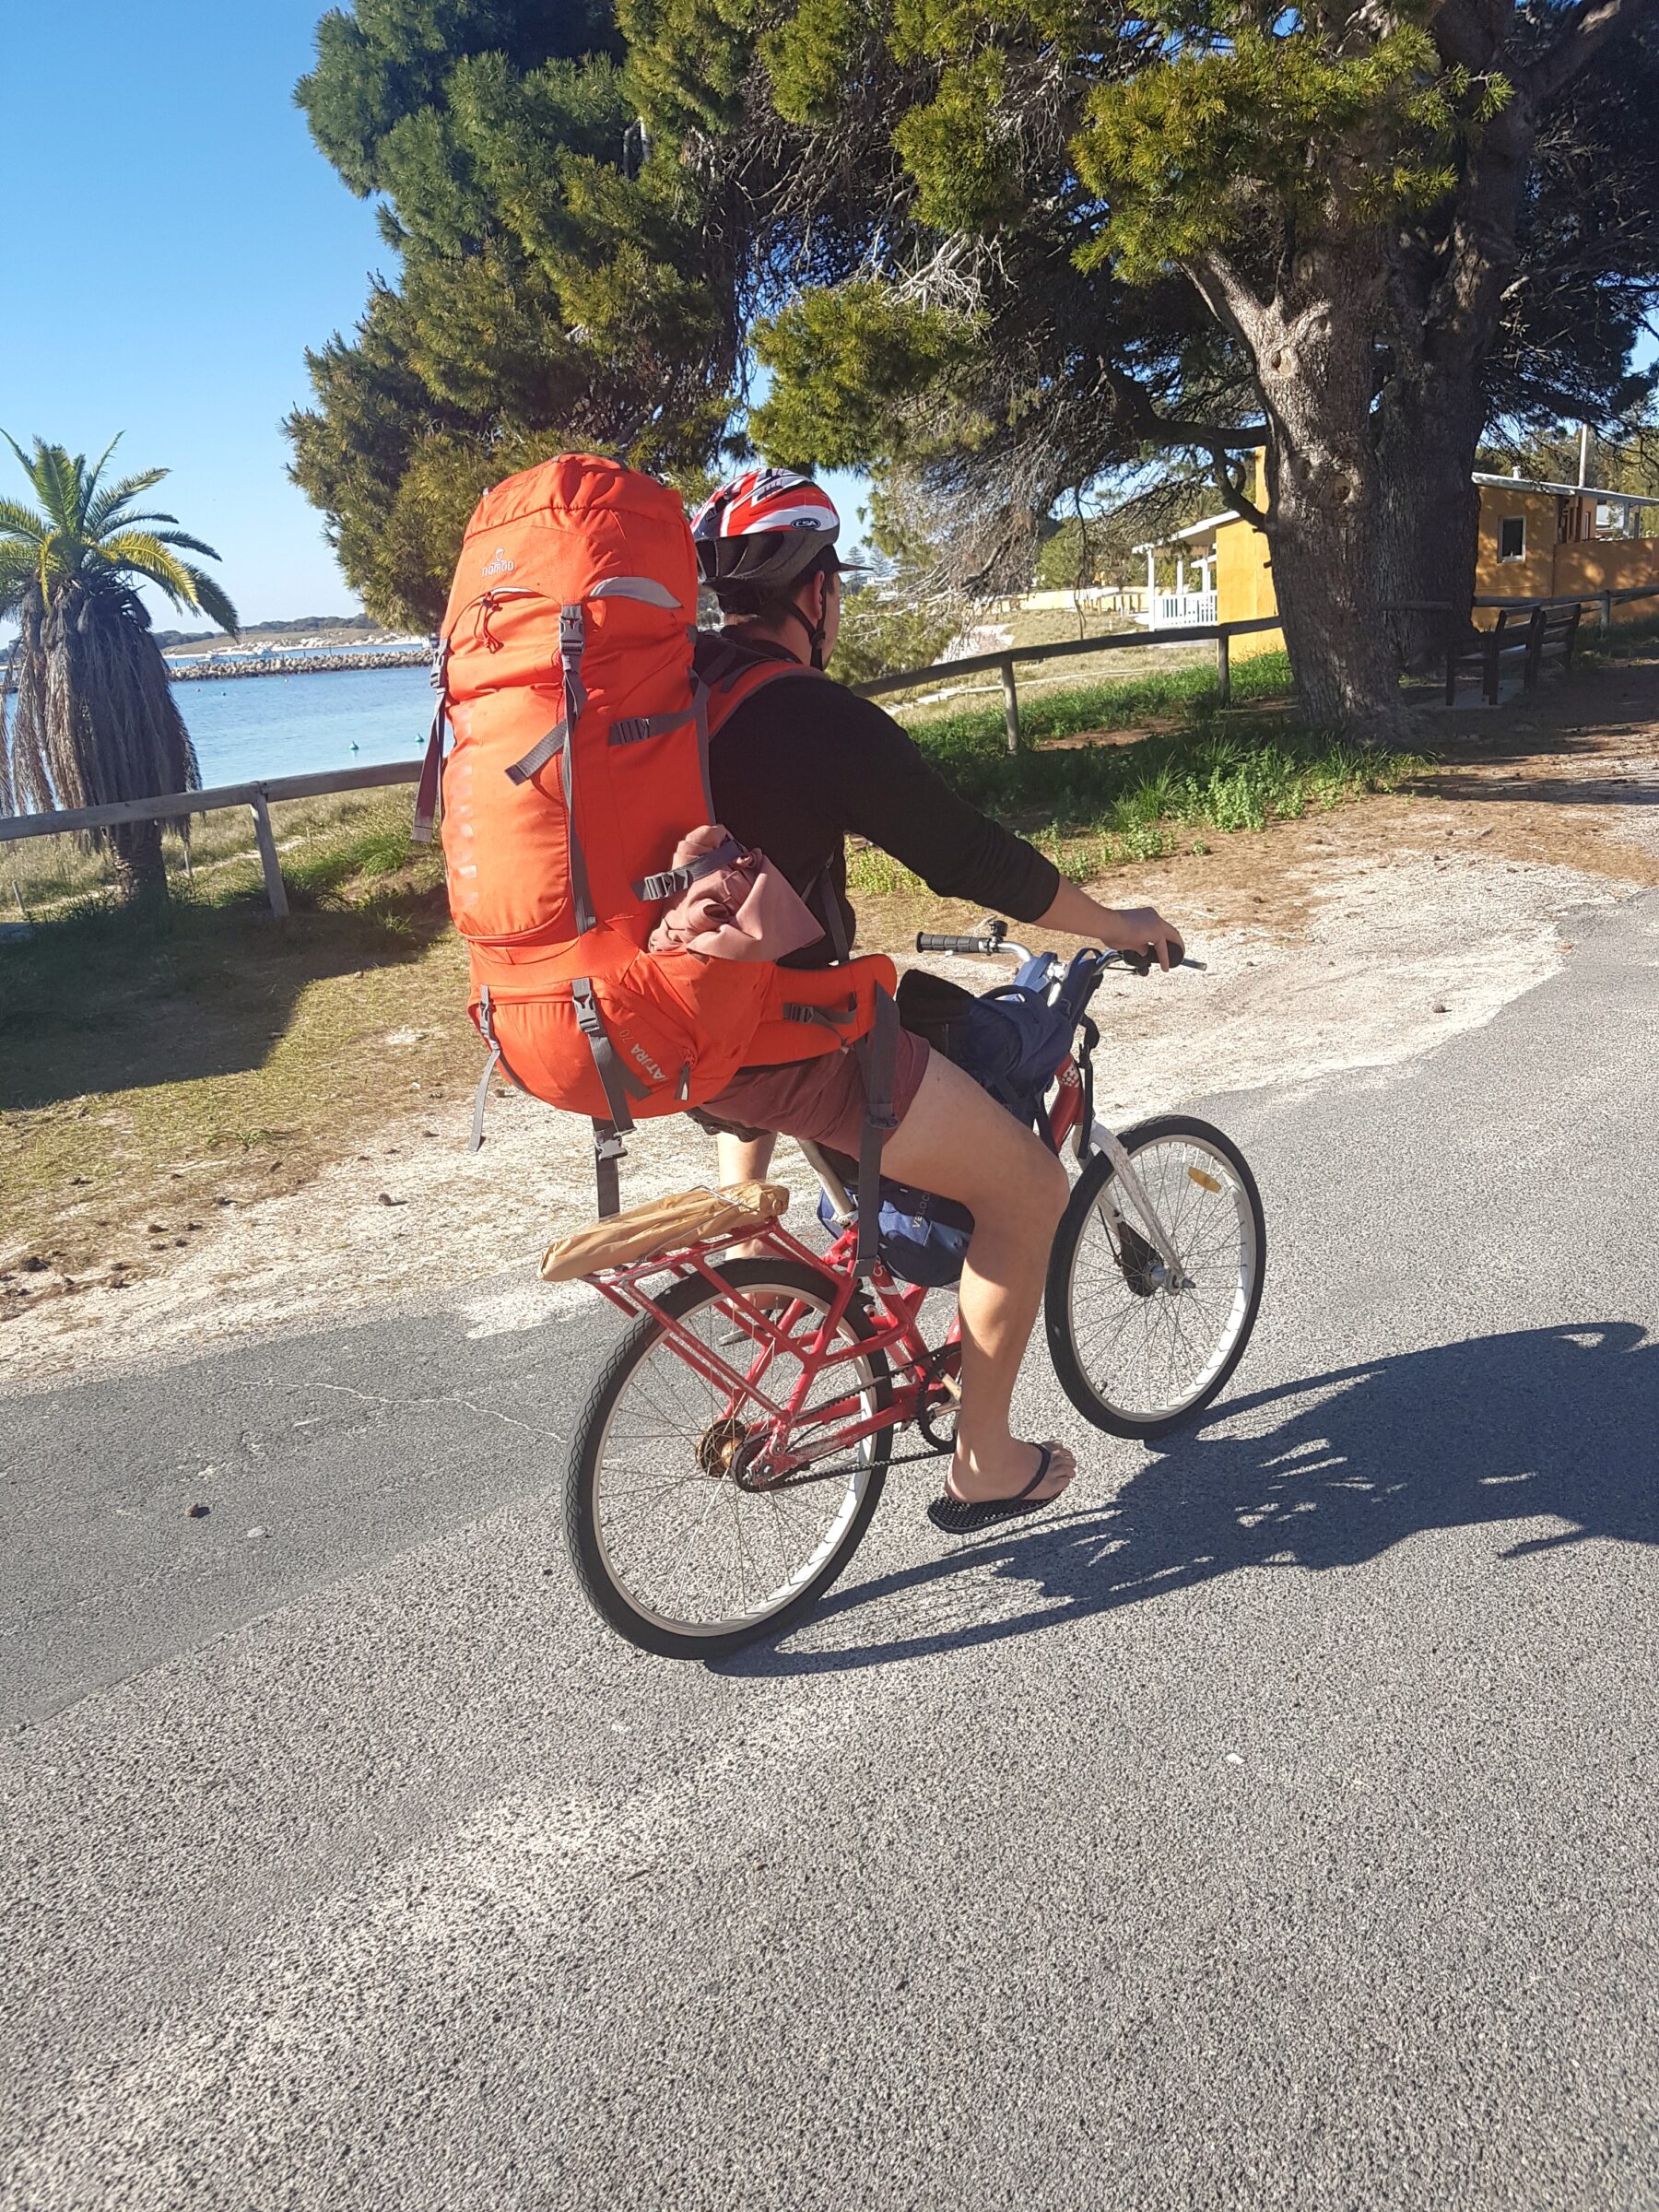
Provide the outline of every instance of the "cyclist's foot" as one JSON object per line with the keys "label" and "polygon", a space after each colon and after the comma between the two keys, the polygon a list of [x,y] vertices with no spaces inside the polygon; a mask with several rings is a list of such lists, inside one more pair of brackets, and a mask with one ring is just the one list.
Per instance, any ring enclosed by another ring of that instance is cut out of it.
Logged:
{"label": "cyclist's foot", "polygon": [[[1077,1473],[1074,1457],[1066,1448],[1053,1441],[1039,1446],[1016,1446],[1016,1452],[1035,1450],[1038,1463],[1021,1488],[1013,1492],[981,1491],[979,1486],[987,1479],[982,1470],[963,1471],[959,1461],[954,1460],[943,1496],[930,1503],[927,1515],[936,1527],[956,1535],[971,1534],[1006,1519],[1037,1511],[1058,1499]],[[966,1494],[970,1483],[977,1494]]]}

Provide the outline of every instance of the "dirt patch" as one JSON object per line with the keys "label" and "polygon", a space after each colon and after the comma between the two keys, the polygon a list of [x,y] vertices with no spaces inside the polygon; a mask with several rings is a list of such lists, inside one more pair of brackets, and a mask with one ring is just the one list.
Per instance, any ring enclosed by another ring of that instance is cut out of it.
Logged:
{"label": "dirt patch", "polygon": [[[1567,958],[1561,917],[1659,883],[1659,662],[1587,672],[1520,714],[1446,716],[1440,726],[1447,766],[1420,790],[1211,841],[1211,848],[1111,872],[1099,888],[1109,901],[1153,900],[1184,926],[1205,971],[1147,982],[1114,981],[1101,996],[1100,1105],[1120,1121],[1210,1091],[1312,1080],[1345,1068],[1396,1063],[1487,1018]],[[229,1162],[219,1150],[176,1154],[160,1184],[122,1212],[107,1188],[69,1189],[27,1241],[0,1243],[6,1387],[21,1387],[261,1329],[317,1324],[406,1292],[453,1292],[483,1332],[546,1315],[549,1299],[529,1270],[551,1233],[592,1214],[586,1127],[508,1091],[496,1097],[484,1151],[465,1154],[466,1059],[453,953],[433,948],[431,985],[445,992],[441,1021],[406,979],[380,1009],[385,1081],[378,1112],[356,1098],[330,1157],[251,1139]],[[670,1120],[634,1139],[624,1188],[630,1202],[708,1180],[712,1147],[690,1124]],[[900,949],[918,927],[969,930],[979,918],[972,906],[897,895],[861,901],[864,941]],[[524,1268],[522,1289],[465,1289],[514,1265]],[[1002,971],[963,961],[948,968],[965,981]],[[53,1112],[99,1114],[109,1102],[76,1100]],[[805,1194],[811,1181],[797,1159],[783,1172]]]}

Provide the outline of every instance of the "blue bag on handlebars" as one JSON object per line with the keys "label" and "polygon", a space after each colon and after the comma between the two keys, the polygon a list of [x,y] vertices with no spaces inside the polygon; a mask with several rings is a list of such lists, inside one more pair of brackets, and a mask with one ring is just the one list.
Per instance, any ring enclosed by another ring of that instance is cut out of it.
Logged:
{"label": "blue bag on handlebars", "polygon": [[[1040,955],[1020,968],[1014,980],[979,997],[922,970],[910,970],[900,981],[897,1000],[902,1023],[961,1068],[1025,1124],[1049,1138],[1044,1096],[1082,1018],[1099,968],[1098,956],[1083,953],[1073,960],[1051,1005],[1049,956]],[[940,1288],[959,1280],[973,1224],[971,1214],[959,1203],[883,1178],[881,1185],[880,1253],[890,1272],[901,1280]],[[832,1229],[833,1212],[827,1195],[819,1200],[819,1218]]]}

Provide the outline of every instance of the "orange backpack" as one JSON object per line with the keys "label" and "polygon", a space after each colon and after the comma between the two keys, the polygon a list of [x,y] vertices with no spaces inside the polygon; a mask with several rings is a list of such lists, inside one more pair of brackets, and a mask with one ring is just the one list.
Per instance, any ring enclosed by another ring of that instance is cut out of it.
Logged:
{"label": "orange backpack", "polygon": [[[473,1124],[477,1147],[490,1076],[498,1061],[521,1089],[594,1121],[601,1214],[616,1211],[621,1139],[638,1121],[707,1102],[745,1065],[809,1059],[888,1030],[895,970],[879,955],[814,971],[646,948],[659,912],[698,873],[670,865],[679,839],[714,818],[707,769],[711,731],[761,682],[796,668],[719,653],[702,675],[693,667],[698,582],[695,549],[680,499],[652,479],[605,457],[564,454],[508,479],[484,495],[469,524],[441,629],[433,682],[441,694],[417,806],[416,838],[429,837],[441,769],[442,830],[452,915],[470,951],[472,1017],[490,1049]],[[888,1101],[870,1096],[871,1127],[891,1127]],[[861,1046],[870,1093],[885,1088]],[[454,742],[442,765],[444,723]]]}

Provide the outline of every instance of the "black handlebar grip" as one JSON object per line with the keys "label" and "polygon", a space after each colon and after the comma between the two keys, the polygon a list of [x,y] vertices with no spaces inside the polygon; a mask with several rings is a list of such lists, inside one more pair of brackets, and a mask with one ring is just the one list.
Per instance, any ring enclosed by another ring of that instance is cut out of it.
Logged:
{"label": "black handlebar grip", "polygon": [[920,932],[914,941],[917,952],[937,952],[994,956],[1001,948],[1000,941],[990,937],[951,935]]}

